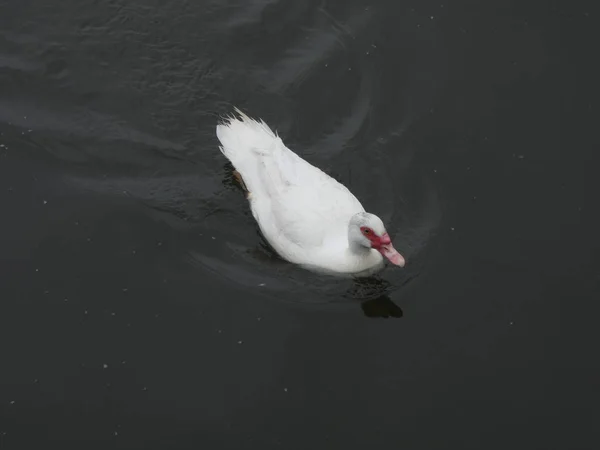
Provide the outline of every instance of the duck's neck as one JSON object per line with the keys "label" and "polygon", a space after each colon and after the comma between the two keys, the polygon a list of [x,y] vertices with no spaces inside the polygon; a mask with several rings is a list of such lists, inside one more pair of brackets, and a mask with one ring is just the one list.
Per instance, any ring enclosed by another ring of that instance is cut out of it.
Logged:
{"label": "duck's neck", "polygon": [[350,241],[348,247],[349,259],[349,263],[353,266],[354,270],[359,271],[365,270],[378,265],[381,263],[381,258],[378,252],[359,243]]}
{"label": "duck's neck", "polygon": [[346,262],[347,268],[346,270],[356,275],[366,276],[370,275],[376,271],[378,271],[382,263],[382,258],[379,252],[358,243],[349,241],[347,253],[348,256]]}
{"label": "duck's neck", "polygon": [[370,253],[371,249],[351,239],[349,239],[348,247],[351,254],[352,254],[357,257],[362,258],[367,257]]}

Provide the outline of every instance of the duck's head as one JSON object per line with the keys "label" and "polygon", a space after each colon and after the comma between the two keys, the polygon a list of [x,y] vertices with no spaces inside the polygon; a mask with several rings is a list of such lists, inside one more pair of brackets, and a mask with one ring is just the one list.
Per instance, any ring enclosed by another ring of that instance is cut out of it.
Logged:
{"label": "duck's head", "polygon": [[370,213],[362,212],[354,215],[350,220],[348,234],[350,245],[359,245],[363,247],[376,249],[379,252],[392,263],[401,267],[405,266],[405,258],[395,249],[382,221],[379,217]]}

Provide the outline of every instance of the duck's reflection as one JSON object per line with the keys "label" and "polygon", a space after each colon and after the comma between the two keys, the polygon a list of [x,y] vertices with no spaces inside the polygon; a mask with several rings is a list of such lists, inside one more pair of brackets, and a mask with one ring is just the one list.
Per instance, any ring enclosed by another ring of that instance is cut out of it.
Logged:
{"label": "duck's reflection", "polygon": [[361,307],[365,316],[372,318],[399,318],[403,316],[403,312],[401,308],[392,301],[387,293],[393,287],[388,281],[377,276],[367,278],[355,279],[353,286],[348,293],[350,297],[361,300]]}
{"label": "duck's reflection", "polygon": [[399,318],[403,316],[403,312],[401,308],[392,301],[386,294],[379,297],[362,302],[361,305],[364,315],[370,318]]}

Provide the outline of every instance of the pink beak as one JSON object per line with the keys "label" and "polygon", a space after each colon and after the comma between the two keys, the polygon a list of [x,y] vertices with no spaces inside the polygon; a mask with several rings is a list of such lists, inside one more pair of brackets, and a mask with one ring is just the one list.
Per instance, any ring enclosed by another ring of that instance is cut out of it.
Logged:
{"label": "pink beak", "polygon": [[403,268],[405,264],[405,259],[394,247],[388,234],[386,233],[380,237],[380,245],[377,247],[375,247],[380,253],[392,263]]}

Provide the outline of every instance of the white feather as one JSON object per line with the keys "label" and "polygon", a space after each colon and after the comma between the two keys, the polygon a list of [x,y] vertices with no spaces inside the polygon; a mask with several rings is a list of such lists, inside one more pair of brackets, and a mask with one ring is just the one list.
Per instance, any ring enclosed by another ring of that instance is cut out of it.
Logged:
{"label": "white feather", "polygon": [[217,126],[216,133],[221,145],[220,150],[241,175],[250,194],[248,198],[253,215],[267,241],[286,260],[306,267],[325,272],[355,274],[378,269],[383,265],[380,253],[371,249],[358,256],[349,250],[349,223],[353,216],[365,210],[357,198],[344,186],[288,149],[278,135],[272,131],[266,123],[252,119],[237,109],[240,118],[232,117]]}

